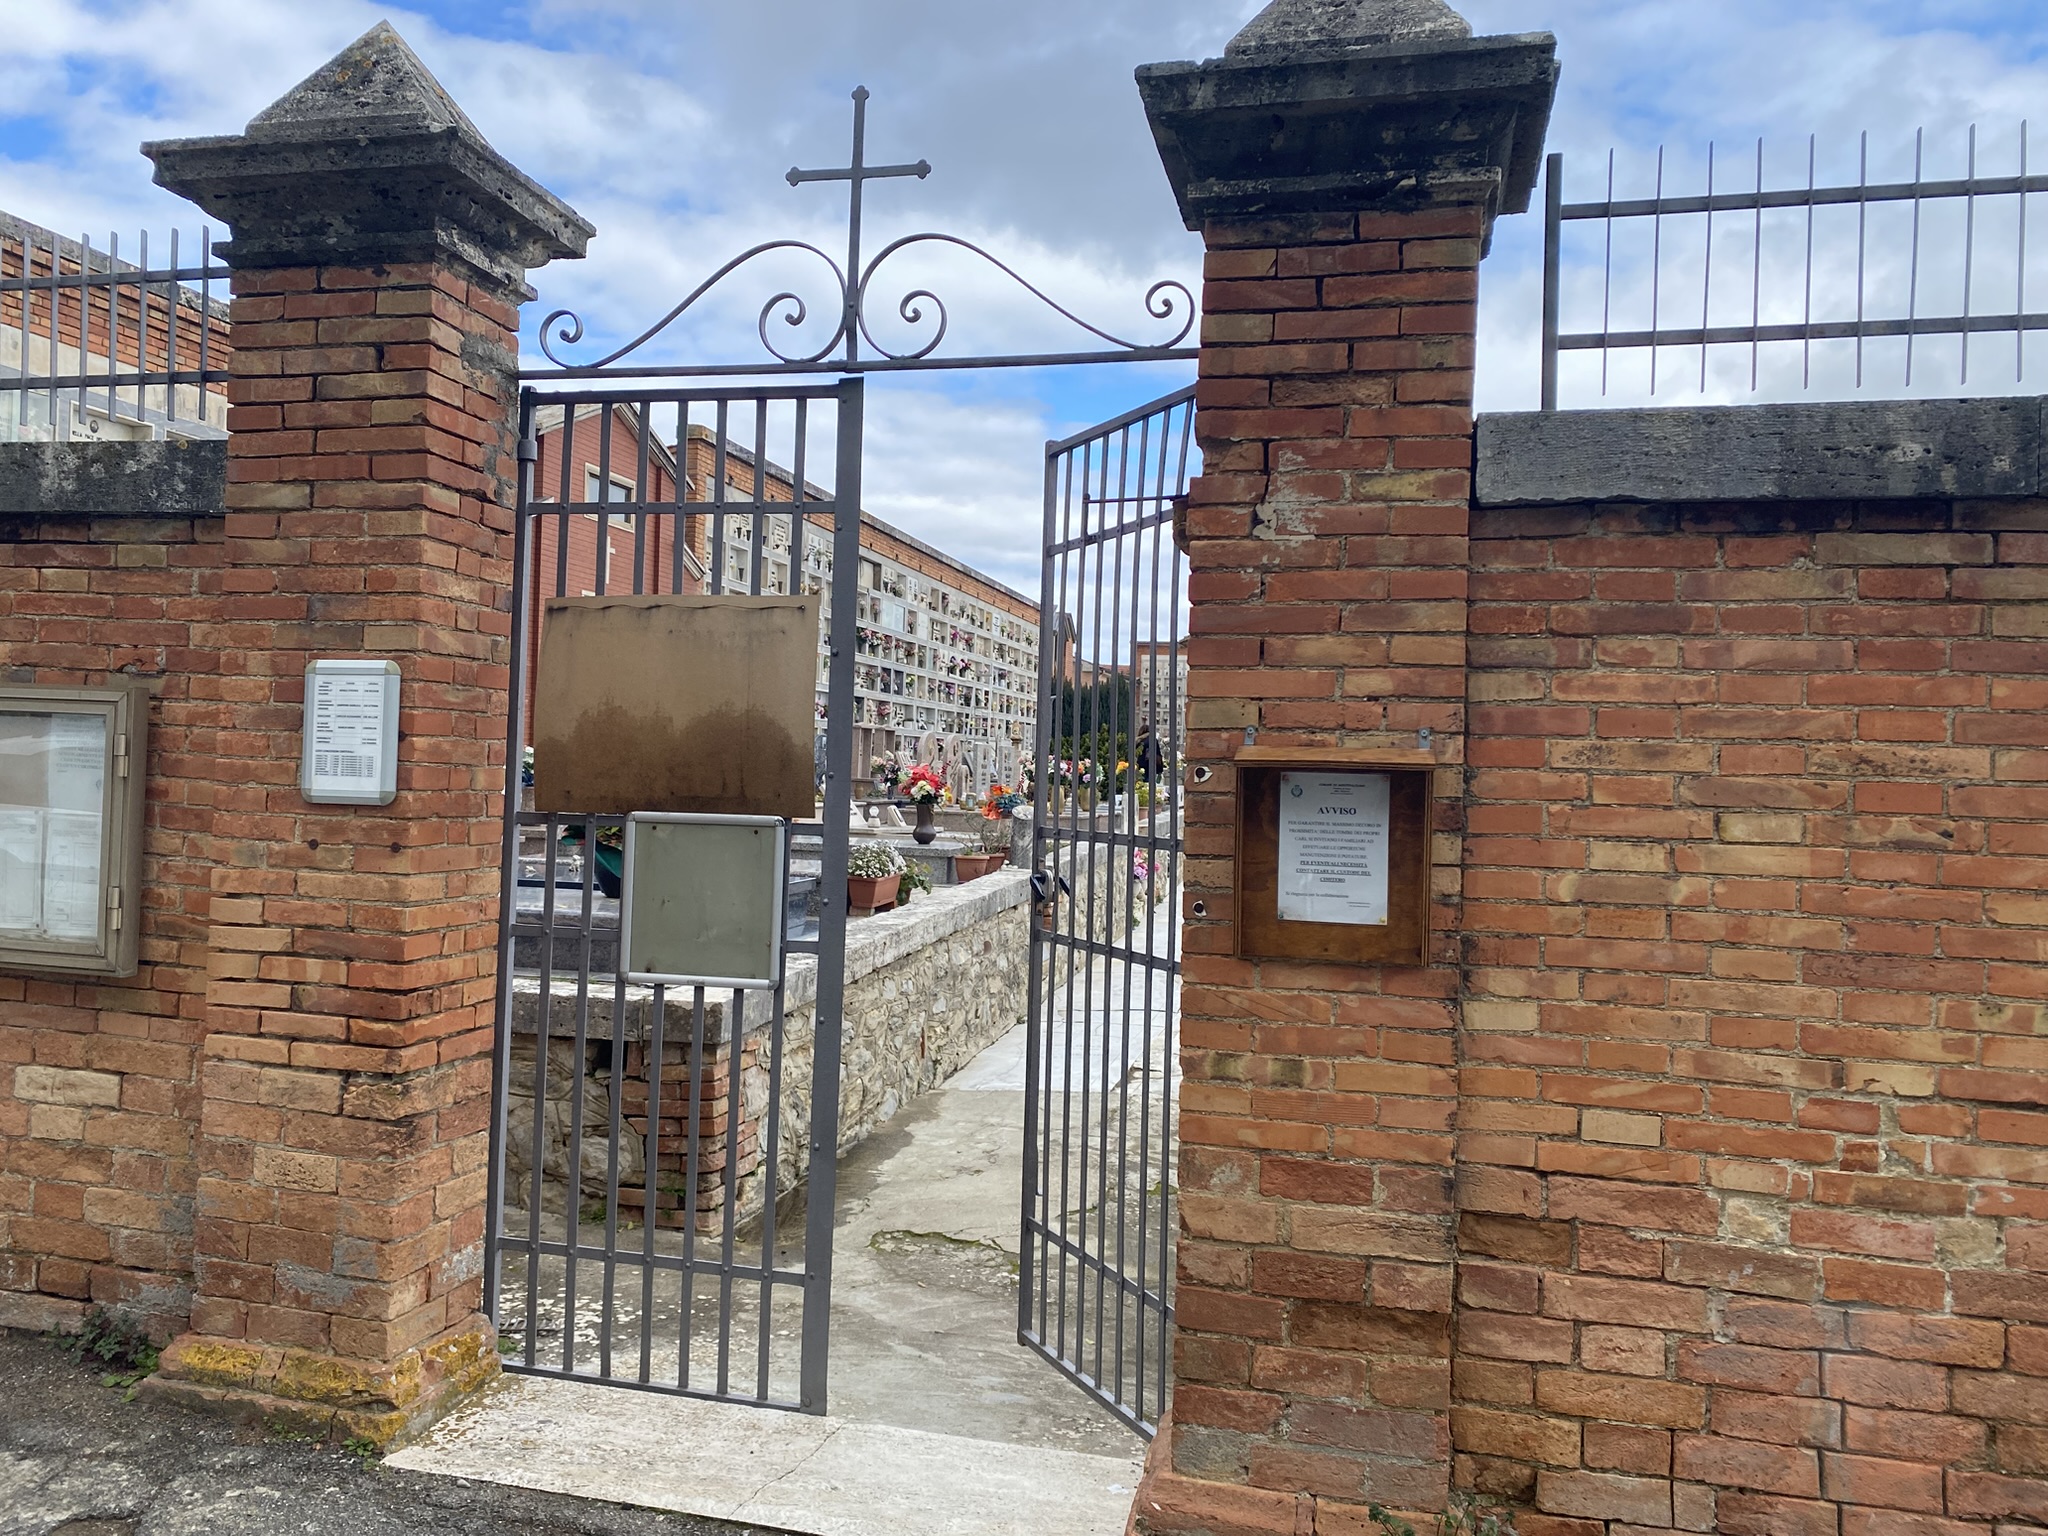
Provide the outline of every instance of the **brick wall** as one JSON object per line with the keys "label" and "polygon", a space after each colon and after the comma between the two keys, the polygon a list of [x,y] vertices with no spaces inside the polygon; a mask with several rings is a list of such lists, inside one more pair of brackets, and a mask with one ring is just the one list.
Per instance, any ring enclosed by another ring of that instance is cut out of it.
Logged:
{"label": "brick wall", "polygon": [[88,1302],[123,1304],[149,1316],[160,1330],[182,1324],[190,1300],[198,1050],[205,1020],[205,938],[210,874],[203,847],[211,825],[213,784],[195,770],[234,707],[222,679],[218,616],[223,528],[218,507],[156,517],[26,516],[0,522],[0,675],[13,682],[96,687],[120,678],[148,679],[152,689],[139,972],[122,980],[47,979],[19,973],[0,975],[0,1325],[45,1329],[73,1323]]}
{"label": "brick wall", "polygon": [[1984,1536],[1996,1522],[2048,1518],[2048,902],[2048,514],[1932,503],[1873,507],[1615,508],[1484,512],[1474,528],[1461,1137],[1456,1439],[1461,1475],[1535,1504],[1526,1536],[1670,1527],[1757,1536]]}
{"label": "brick wall", "polygon": [[[442,266],[237,271],[222,637],[233,653],[238,728],[213,739],[218,775],[239,787],[216,807],[205,1108],[199,1186],[197,1334],[388,1362],[476,1312],[480,1283],[508,655],[515,310]],[[399,799],[384,809],[307,806],[295,787],[305,665],[314,655],[391,655],[402,667]]]}
{"label": "brick wall", "polygon": [[[1295,1531],[1297,1504],[1352,1510],[1369,1497],[1416,1508],[1441,1504],[1448,1456],[1456,959],[1457,765],[1462,753],[1472,361],[1481,215],[1474,209],[1210,226],[1198,422],[1205,472],[1192,489],[1188,736],[1191,766],[1213,774],[1188,800],[1177,1384],[1170,1439],[1173,1474],[1151,1477],[1139,1509],[1151,1530],[1208,1530],[1224,1496],[1251,1528]],[[1233,758],[1252,728],[1259,745],[1344,745],[1412,750],[1428,728],[1446,793],[1437,842],[1438,963],[1426,969],[1360,968],[1232,959]]]}

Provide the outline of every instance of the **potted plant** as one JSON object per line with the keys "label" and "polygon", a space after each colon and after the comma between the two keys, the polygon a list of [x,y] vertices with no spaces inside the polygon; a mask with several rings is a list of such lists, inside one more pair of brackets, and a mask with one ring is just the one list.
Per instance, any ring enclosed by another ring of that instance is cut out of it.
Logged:
{"label": "potted plant", "polygon": [[904,866],[902,859],[893,849],[880,842],[863,842],[851,849],[848,859],[848,897],[850,916],[866,916],[895,906]]}
{"label": "potted plant", "polygon": [[904,780],[904,790],[916,807],[916,821],[913,836],[920,845],[928,845],[936,839],[937,831],[934,819],[934,808],[947,791],[943,777],[930,764],[919,764],[910,769]]}

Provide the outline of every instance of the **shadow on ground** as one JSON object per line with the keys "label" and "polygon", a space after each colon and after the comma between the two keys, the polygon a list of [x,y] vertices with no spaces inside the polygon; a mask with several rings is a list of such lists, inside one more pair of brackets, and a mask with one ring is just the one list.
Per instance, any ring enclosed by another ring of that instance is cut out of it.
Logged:
{"label": "shadow on ground", "polygon": [[282,1532],[318,1536],[501,1536],[784,1536],[770,1528],[653,1512],[479,1482],[389,1469],[344,1451],[278,1437],[165,1405],[129,1400],[51,1342],[35,1335],[0,1331],[0,1536],[273,1536]]}

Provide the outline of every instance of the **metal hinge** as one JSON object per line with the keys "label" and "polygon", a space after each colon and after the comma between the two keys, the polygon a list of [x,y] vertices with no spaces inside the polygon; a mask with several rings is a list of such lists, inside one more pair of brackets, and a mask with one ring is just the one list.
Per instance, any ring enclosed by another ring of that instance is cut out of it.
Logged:
{"label": "metal hinge", "polygon": [[130,754],[128,733],[118,731],[113,738],[113,764],[116,777],[126,778],[130,771],[129,758]]}
{"label": "metal hinge", "polygon": [[109,888],[108,903],[110,932],[121,932],[124,920],[124,905],[122,888],[117,885]]}

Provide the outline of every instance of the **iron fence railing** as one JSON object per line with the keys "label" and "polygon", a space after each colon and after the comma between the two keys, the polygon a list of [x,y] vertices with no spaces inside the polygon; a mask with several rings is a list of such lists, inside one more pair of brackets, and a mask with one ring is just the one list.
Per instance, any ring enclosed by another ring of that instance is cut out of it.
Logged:
{"label": "iron fence railing", "polygon": [[[1597,352],[1600,394],[1608,395],[1616,354],[1648,352],[1650,396],[1660,389],[1660,365],[1669,349],[1698,350],[1698,390],[1708,392],[1714,358],[1728,359],[1715,383],[1733,393],[1760,388],[1767,357],[1783,363],[1782,382],[1792,388],[1791,348],[1797,348],[1797,389],[1814,388],[1816,348],[1843,342],[1828,387],[1842,387],[1865,388],[1873,343],[1902,343],[1904,388],[1927,390],[1929,339],[1953,337],[1957,385],[1972,386],[1973,342],[1998,335],[2013,369],[1998,382],[2025,383],[2029,333],[2048,329],[2048,313],[2028,305],[2048,283],[2048,241],[2028,245],[2032,196],[2048,192],[2048,175],[2032,170],[2025,123],[2018,133],[2016,174],[1981,174],[1978,129],[1970,128],[1962,177],[1930,178],[1927,135],[1914,135],[1911,179],[1872,180],[1870,134],[1861,136],[1856,182],[1820,183],[1817,139],[1808,138],[1803,184],[1769,187],[1763,140],[1737,174],[1746,186],[1729,191],[1710,145],[1701,193],[1677,196],[1668,191],[1666,152],[1659,148],[1651,196],[1618,197],[1614,154],[1609,154],[1602,198],[1568,203],[1564,155],[1548,158],[1543,299],[1542,408],[1558,409],[1562,357]],[[1598,263],[1599,328],[1564,330],[1567,277],[1583,274],[1570,299],[1590,298],[1593,264]],[[1567,224],[1602,225],[1597,251],[1567,252]],[[1647,228],[1647,261],[1639,238]]]}
{"label": "iron fence railing", "polygon": [[151,436],[224,437],[230,349],[227,304],[214,296],[216,283],[225,291],[228,269],[211,256],[211,231],[202,231],[197,259],[181,251],[180,233],[172,229],[165,263],[153,267],[148,232],[142,233],[133,263],[122,259],[120,236],[111,235],[104,250],[95,249],[89,236],[75,242],[24,222],[0,216],[0,441]]}

